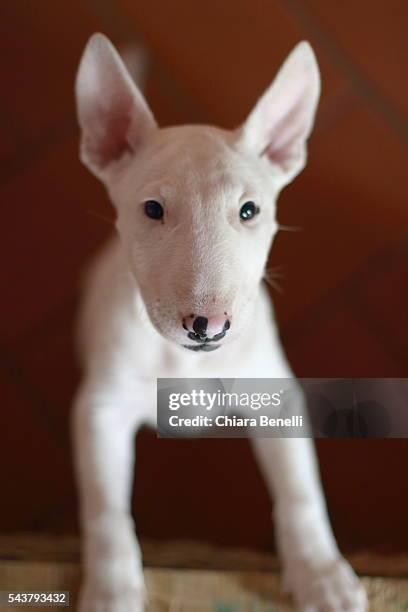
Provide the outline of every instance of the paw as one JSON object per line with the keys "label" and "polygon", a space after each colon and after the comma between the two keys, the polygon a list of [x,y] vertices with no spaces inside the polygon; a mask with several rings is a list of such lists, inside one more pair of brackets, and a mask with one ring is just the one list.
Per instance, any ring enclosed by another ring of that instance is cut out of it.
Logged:
{"label": "paw", "polygon": [[98,584],[86,581],[81,589],[79,597],[78,612],[145,612],[145,592],[143,584],[122,584],[115,587],[102,584]]}
{"label": "paw", "polygon": [[369,609],[365,590],[360,581],[348,563],[343,558],[339,557],[319,569],[307,567],[299,563],[288,571],[286,577],[286,583],[293,596],[298,610],[302,612],[364,612]]}
{"label": "paw", "polygon": [[143,569],[140,549],[134,534],[132,520],[126,515],[105,514],[86,525],[83,566],[84,576],[83,584],[80,590],[78,612],[143,612],[145,608],[146,593],[144,583]]}

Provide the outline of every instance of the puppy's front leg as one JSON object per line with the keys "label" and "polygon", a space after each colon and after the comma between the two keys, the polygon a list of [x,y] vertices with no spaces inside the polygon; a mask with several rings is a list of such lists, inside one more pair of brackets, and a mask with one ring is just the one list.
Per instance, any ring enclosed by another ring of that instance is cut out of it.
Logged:
{"label": "puppy's front leg", "polygon": [[94,384],[87,383],[82,389],[75,404],[73,427],[75,456],[80,497],[80,517],[82,532],[84,581],[80,594],[79,612],[141,612],[144,608],[144,584],[140,550],[134,532],[133,522],[129,511],[134,457],[134,435],[140,421],[128,398],[118,391],[107,391]]}
{"label": "puppy's front leg", "polygon": [[328,612],[338,610],[361,612],[367,609],[367,605],[365,591],[351,568],[339,553],[329,522],[318,474],[313,443],[309,438],[253,438],[252,442],[257,459],[265,478],[270,494],[275,496],[274,520],[275,520],[277,544],[283,566],[285,588],[291,592],[299,609],[309,612]]}

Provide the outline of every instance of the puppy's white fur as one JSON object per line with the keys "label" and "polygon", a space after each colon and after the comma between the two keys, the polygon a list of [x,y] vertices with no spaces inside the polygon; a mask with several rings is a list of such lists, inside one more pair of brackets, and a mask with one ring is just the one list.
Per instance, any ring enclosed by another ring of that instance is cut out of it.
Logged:
{"label": "puppy's white fur", "polygon": [[[300,172],[306,162],[306,142],[312,128],[319,95],[319,72],[313,52],[307,42],[300,43],[287,59],[276,78],[242,126],[231,132],[208,126],[185,126],[159,129],[143,97],[114,48],[104,36],[97,34],[90,39],[80,64],[76,88],[79,121],[82,131],[81,160],[105,185],[116,209],[119,238],[112,240],[92,266],[84,299],[80,332],[84,377],[75,405],[74,420],[75,455],[80,492],[85,574],[80,601],[80,611],[136,612],[145,608],[142,563],[129,509],[135,433],[142,423],[155,424],[155,377],[289,377],[293,375],[281,349],[271,306],[262,282],[269,249],[278,228],[275,218],[276,202],[280,190]],[[330,529],[320,485],[312,442],[307,439],[252,439],[256,456],[275,501],[274,516],[285,581],[299,608],[310,611],[343,609],[359,611],[366,609],[365,594],[353,572],[340,555]],[[182,319],[189,313],[221,313],[227,312],[232,326],[214,353],[187,351]],[[153,220],[144,213],[144,202],[153,199],[161,203],[165,212],[162,221]],[[240,206],[251,200],[261,209],[254,219],[244,223],[239,219]]]}

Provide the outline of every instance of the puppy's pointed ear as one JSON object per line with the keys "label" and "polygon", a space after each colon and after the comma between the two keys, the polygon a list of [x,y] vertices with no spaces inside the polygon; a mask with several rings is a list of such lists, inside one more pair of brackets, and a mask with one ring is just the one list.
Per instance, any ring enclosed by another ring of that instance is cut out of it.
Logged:
{"label": "puppy's pointed ear", "polygon": [[312,129],[320,91],[320,81],[318,65],[313,50],[307,42],[300,42],[288,57],[281,68],[272,84],[260,99],[242,127],[239,136],[239,144],[259,155],[267,158],[281,171],[283,184],[287,184],[291,180],[302,170],[306,162],[306,143]]}
{"label": "puppy's pointed ear", "polygon": [[157,128],[154,118],[141,93],[131,78],[119,55],[107,38],[101,34],[94,34],[90,39],[83,53],[76,80],[76,92],[78,119],[82,131],[80,154],[82,162],[98,177],[104,180],[109,177],[113,169],[121,167],[143,144],[151,131]]}

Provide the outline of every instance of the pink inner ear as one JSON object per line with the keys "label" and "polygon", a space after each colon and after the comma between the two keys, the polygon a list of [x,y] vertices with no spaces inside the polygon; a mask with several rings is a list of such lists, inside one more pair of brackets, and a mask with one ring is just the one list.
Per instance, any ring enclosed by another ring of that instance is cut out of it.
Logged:
{"label": "pink inner ear", "polygon": [[98,147],[99,162],[102,169],[111,162],[119,160],[125,153],[131,153],[132,149],[127,137],[129,132],[131,120],[128,114],[121,114],[114,117],[107,115],[103,124],[105,133],[101,136]]}
{"label": "pink inner ear", "polygon": [[318,97],[319,87],[318,73],[313,63],[309,65],[305,62],[303,49],[302,55],[297,51],[289,57],[273,83],[258,102],[249,117],[244,128],[246,142],[253,147],[258,147],[259,153],[281,168],[285,173],[294,175],[302,169],[306,156],[306,142],[311,130]]}
{"label": "pink inner ear", "polygon": [[88,155],[99,168],[103,169],[110,163],[118,160],[125,154],[132,151],[128,137],[131,124],[131,104],[120,100],[120,104],[110,104],[110,107],[100,104],[90,110],[88,117],[88,128],[84,135],[85,138],[84,145],[87,151]]}
{"label": "pink inner ear", "polygon": [[263,152],[273,161],[285,169],[285,164],[293,159],[299,152],[299,145],[304,138],[307,130],[307,119],[304,107],[300,100],[280,121],[273,129],[270,135],[270,142],[265,148]]}

